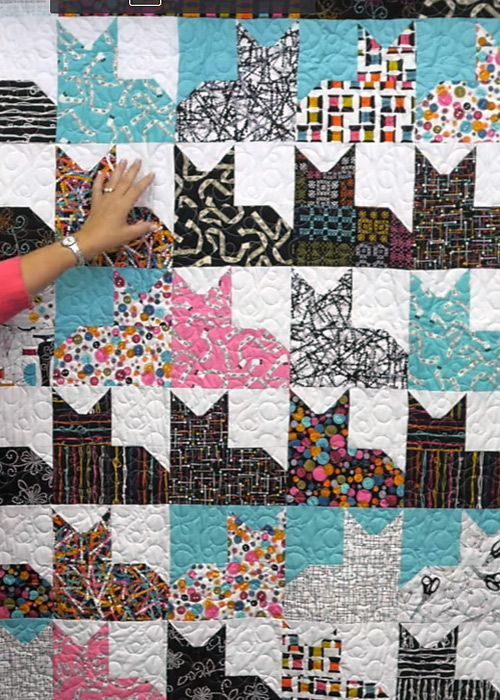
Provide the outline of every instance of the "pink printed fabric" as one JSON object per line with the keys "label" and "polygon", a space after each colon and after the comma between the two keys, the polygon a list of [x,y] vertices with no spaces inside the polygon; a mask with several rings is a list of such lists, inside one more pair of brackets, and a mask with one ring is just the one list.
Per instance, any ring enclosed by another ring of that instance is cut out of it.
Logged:
{"label": "pink printed fabric", "polygon": [[165,700],[165,698],[151,683],[137,679],[110,678],[109,669],[109,651],[108,626],[104,625],[99,631],[94,634],[86,645],[80,646],[54,625],[54,700],[74,700],[78,698],[92,697],[110,700],[120,700],[133,698],[137,700]]}
{"label": "pink printed fabric", "polygon": [[199,387],[221,389],[280,387],[288,386],[290,381],[290,353],[268,330],[240,329],[232,324],[231,305],[232,284],[229,271],[220,280],[217,286],[211,289],[205,294],[198,294],[192,291],[179,274],[174,273],[173,286],[173,367],[172,386],[176,388]]}
{"label": "pink printed fabric", "polygon": [[21,257],[18,256],[7,260],[0,263],[0,324],[5,322],[30,305],[30,299],[26,289],[21,267]]}

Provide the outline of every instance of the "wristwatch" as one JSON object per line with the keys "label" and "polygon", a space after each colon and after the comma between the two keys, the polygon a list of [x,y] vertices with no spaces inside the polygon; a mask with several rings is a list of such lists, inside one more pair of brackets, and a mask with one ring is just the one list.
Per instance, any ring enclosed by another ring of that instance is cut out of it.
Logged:
{"label": "wristwatch", "polygon": [[77,267],[82,267],[86,265],[86,260],[80,248],[76,239],[73,235],[67,235],[60,241],[63,246],[71,250],[75,256],[77,261]]}

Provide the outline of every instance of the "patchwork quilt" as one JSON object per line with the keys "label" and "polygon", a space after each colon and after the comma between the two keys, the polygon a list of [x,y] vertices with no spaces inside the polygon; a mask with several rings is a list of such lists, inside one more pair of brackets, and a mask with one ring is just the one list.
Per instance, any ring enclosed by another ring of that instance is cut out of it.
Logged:
{"label": "patchwork quilt", "polygon": [[18,13],[0,21],[0,260],[28,252],[79,230],[88,213],[93,180],[98,172],[112,173],[118,159],[141,159],[156,181],[130,213],[130,221],[152,220],[158,229],[135,243],[68,272],[33,300],[32,307],[0,326],[0,700],[320,700],[324,698],[414,700],[500,700],[500,22],[496,3],[379,3],[394,19],[373,21],[374,4],[322,3],[284,3],[277,17],[251,18],[270,9],[255,3],[174,8],[173,14],[214,15],[210,17],[138,16],[82,16]]}

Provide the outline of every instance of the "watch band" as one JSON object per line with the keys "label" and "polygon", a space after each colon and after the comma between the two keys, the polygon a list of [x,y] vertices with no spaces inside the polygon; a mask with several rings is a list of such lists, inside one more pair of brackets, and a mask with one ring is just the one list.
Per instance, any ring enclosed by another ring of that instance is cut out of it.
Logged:
{"label": "watch band", "polygon": [[68,235],[61,240],[61,244],[65,247],[72,251],[77,261],[77,267],[82,267],[86,265],[86,260],[81,250],[75,237],[71,235]]}

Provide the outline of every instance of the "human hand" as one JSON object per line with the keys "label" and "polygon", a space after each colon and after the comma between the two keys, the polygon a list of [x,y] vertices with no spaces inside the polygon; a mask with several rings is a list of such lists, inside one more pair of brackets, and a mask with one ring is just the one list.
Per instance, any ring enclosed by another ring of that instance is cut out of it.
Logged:
{"label": "human hand", "polygon": [[[104,252],[110,251],[129,243],[139,237],[157,229],[157,224],[141,221],[131,225],[127,223],[128,214],[140,196],[150,185],[154,178],[154,174],[150,173],[135,182],[141,166],[141,161],[137,160],[127,170],[127,161],[123,160],[118,163],[107,182],[102,171],[97,174],[93,185],[91,210],[85,223],[76,235],[80,249],[85,258],[89,260]],[[106,191],[109,187],[112,192]]]}

